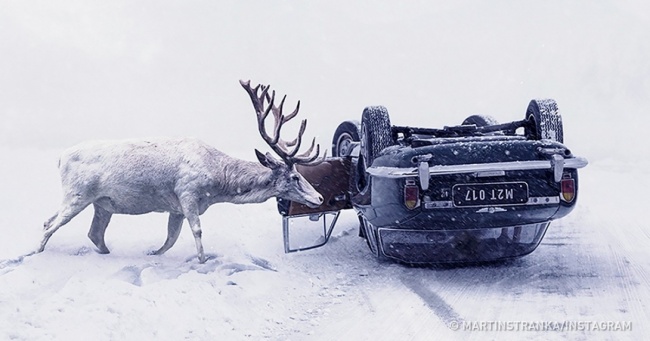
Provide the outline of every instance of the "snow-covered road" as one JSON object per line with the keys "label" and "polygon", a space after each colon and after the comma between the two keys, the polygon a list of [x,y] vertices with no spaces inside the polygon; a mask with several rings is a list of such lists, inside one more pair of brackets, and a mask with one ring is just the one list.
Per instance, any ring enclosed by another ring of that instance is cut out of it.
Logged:
{"label": "snow-covered road", "polygon": [[[356,284],[350,286],[344,281],[346,296],[345,303],[333,305],[332,319],[318,330],[318,335],[327,335],[326,339],[393,339],[403,337],[409,339],[424,340],[443,335],[452,338],[475,339],[627,339],[647,335],[650,312],[650,261],[647,250],[650,239],[650,226],[643,220],[645,204],[640,194],[650,190],[647,168],[631,171],[629,165],[594,164],[582,172],[580,205],[571,215],[553,224],[539,248],[529,256],[508,262],[481,266],[445,268],[413,268],[397,265],[377,264],[365,254],[358,255],[357,250],[365,246],[353,236],[330,246],[329,254],[335,249],[340,258],[330,258],[336,273]],[[364,270],[359,272],[360,262]]]}
{"label": "snow-covered road", "polygon": [[[145,255],[164,240],[164,215],[120,217],[108,229],[107,242],[113,253],[106,255],[96,254],[84,233],[91,217],[85,212],[54,236],[44,253],[18,259],[39,241],[39,229],[25,228],[18,238],[2,238],[0,248],[0,339],[34,340],[90,338],[102,340],[151,339],[330,339],[381,340],[401,339],[426,340],[436,337],[458,339],[626,339],[647,335],[650,312],[650,262],[646,248],[650,240],[650,229],[644,219],[643,193],[650,191],[647,165],[628,166],[607,161],[594,163],[582,171],[579,203],[572,215],[553,223],[538,250],[521,259],[483,266],[419,268],[390,263],[378,263],[368,252],[364,241],[357,236],[354,212],[344,212],[330,242],[323,248],[285,256],[282,250],[280,220],[272,202],[250,206],[216,205],[204,215],[204,243],[211,260],[201,265],[193,258],[194,248],[190,232],[183,233],[177,245],[163,257]],[[2,236],[16,235],[10,228],[41,219],[31,215],[32,207],[11,207],[22,214],[3,218]],[[26,152],[23,173],[29,173],[29,155],[43,160],[44,154]],[[44,193],[42,200],[55,200],[57,195]],[[27,192],[39,191],[37,179]]]}

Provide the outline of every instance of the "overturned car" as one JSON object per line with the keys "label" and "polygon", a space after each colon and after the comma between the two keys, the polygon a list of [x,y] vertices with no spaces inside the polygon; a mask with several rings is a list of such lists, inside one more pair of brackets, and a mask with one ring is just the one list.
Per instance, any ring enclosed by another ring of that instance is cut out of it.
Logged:
{"label": "overturned car", "polygon": [[[299,172],[324,196],[325,203],[316,209],[278,198],[278,211],[282,214],[286,253],[320,247],[327,242],[341,210],[356,209],[360,224],[359,235],[366,239],[370,251],[380,260],[390,259],[406,263],[416,264],[494,261],[523,256],[535,250],[541,241],[551,221],[565,216],[575,207],[578,194],[578,169],[587,165],[587,159],[575,156],[563,143],[563,126],[556,102],[550,99],[530,101],[523,120],[499,124],[493,117],[477,115],[467,117],[461,124],[437,129],[392,125],[387,110],[381,106],[365,108],[360,121],[347,121],[340,124],[334,133],[332,145],[333,155],[318,166],[298,168]],[[321,237],[308,239],[307,244],[297,236],[300,230],[312,229],[315,223]]]}

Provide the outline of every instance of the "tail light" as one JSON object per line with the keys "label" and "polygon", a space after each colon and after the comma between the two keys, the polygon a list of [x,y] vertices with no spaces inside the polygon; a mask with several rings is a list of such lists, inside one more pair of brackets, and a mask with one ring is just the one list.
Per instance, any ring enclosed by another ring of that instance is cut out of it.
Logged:
{"label": "tail light", "polygon": [[411,210],[416,208],[420,205],[419,194],[419,188],[415,180],[408,180],[407,178],[404,188],[404,203],[407,208]]}
{"label": "tail light", "polygon": [[560,196],[562,200],[568,203],[570,203],[574,201],[576,195],[575,184],[575,180],[571,178],[565,178],[561,180],[561,191]]}

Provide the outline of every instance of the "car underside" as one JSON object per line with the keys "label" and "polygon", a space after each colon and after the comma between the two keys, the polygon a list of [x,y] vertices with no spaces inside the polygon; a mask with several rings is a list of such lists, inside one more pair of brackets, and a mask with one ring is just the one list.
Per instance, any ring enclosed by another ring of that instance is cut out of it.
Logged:
{"label": "car underside", "polygon": [[[372,253],[379,259],[391,259],[406,263],[418,264],[492,261],[522,256],[534,251],[541,241],[551,221],[568,215],[576,204],[578,191],[578,169],[587,165],[586,159],[575,156],[563,143],[563,131],[561,118],[554,100],[532,100],[523,120],[499,124],[493,117],[476,115],[467,117],[461,125],[445,127],[441,129],[392,126],[385,107],[369,107],[364,110],[361,121],[347,121],[340,124],[333,137],[333,157],[316,167],[300,167],[300,171],[326,199],[322,208],[311,209],[279,199],[279,211],[285,218],[285,238],[290,238],[290,220],[305,215],[315,222],[323,216],[322,245],[327,241],[340,210],[354,208],[359,216],[361,237],[365,238]],[[329,211],[331,227],[324,222]],[[295,252],[285,241],[285,250]]]}

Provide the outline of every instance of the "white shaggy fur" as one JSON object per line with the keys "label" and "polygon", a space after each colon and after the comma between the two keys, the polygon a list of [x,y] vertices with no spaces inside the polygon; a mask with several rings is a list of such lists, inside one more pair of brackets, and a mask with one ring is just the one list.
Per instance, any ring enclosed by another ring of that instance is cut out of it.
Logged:
{"label": "white shaggy fur", "polygon": [[188,220],[195,239],[199,261],[204,263],[205,259],[201,238],[200,216],[210,205],[221,202],[229,202],[238,204],[263,202],[272,197],[277,196],[316,207],[322,203],[322,197],[296,170],[294,166],[288,166],[267,154],[256,151],[260,163],[241,160],[229,156],[197,139],[183,138],[179,139],[162,139],[85,142],[66,150],[60,158],[59,165],[63,190],[63,200],[58,212],[44,223],[45,232],[38,251],[42,253],[50,236],[89,205],[93,204],[95,212],[88,236],[97,247],[100,253],[110,253],[104,242],[104,235],[112,214],[142,214],[150,212],[169,212],[168,235],[163,247],[152,253],[161,255],[174,245],[179,235],[184,217]]}

